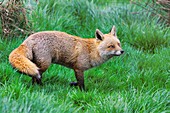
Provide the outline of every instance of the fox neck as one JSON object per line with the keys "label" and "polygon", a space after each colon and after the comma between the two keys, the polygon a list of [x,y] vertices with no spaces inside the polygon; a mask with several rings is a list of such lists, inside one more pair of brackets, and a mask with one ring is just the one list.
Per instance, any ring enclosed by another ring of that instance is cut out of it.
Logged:
{"label": "fox neck", "polygon": [[91,67],[93,67],[98,66],[103,63],[107,61],[109,58],[110,60],[110,57],[102,56],[99,52],[97,48],[96,39],[90,39],[91,41],[91,43],[87,43],[90,45],[88,45],[90,60],[89,58],[90,62],[89,60]]}

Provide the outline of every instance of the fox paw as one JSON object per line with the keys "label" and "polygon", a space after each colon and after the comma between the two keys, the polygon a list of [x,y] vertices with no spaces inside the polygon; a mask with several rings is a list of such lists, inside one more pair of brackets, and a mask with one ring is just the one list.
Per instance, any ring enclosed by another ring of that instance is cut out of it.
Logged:
{"label": "fox paw", "polygon": [[34,85],[36,83],[40,85],[44,85],[43,84],[41,80],[41,78],[32,77],[32,84]]}
{"label": "fox paw", "polygon": [[78,83],[76,82],[72,82],[71,81],[70,86],[78,86]]}

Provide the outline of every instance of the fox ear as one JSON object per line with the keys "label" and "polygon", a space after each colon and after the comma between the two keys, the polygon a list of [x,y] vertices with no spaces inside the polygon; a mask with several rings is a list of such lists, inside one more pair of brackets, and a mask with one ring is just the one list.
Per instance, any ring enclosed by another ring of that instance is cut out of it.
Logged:
{"label": "fox ear", "polygon": [[117,27],[113,26],[110,32],[113,36],[116,36],[116,28]]}
{"label": "fox ear", "polygon": [[101,40],[101,42],[104,38],[104,36],[102,32],[98,29],[96,29],[95,36],[97,40]]}

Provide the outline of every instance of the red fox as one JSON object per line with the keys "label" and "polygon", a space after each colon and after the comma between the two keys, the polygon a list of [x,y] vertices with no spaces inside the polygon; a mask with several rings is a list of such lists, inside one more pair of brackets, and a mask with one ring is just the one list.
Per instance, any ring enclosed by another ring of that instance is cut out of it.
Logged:
{"label": "red fox", "polygon": [[80,89],[83,90],[85,89],[84,82],[84,71],[96,66],[97,66],[105,62],[114,56],[118,56],[124,53],[124,52],[121,48],[120,42],[116,34],[116,29],[114,25],[111,30],[109,34],[104,34],[98,29],[96,29],[95,36],[96,38],[85,39],[75,36],[70,35],[64,32],[56,31],[44,31],[36,33],[31,35],[17,48],[10,53],[9,57],[9,61],[12,66],[13,67],[19,71],[19,72],[24,73],[32,77],[32,83],[42,84],[41,80],[43,72],[45,72],[50,65],[51,63],[60,64],[74,70],[77,81],[78,82],[73,82],[69,84],[72,86],[79,86]]}

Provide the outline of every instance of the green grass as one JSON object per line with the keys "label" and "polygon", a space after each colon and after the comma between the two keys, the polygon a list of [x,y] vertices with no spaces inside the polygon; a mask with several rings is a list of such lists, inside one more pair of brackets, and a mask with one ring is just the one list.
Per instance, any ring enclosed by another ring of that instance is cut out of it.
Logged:
{"label": "green grass", "polygon": [[35,113],[39,112],[44,113],[66,113],[70,112],[105,113],[135,113],[166,113],[170,112],[170,46],[170,28],[165,25],[160,23],[156,18],[150,16],[150,14],[141,13],[135,14],[131,12],[137,12],[141,10],[140,8],[131,4],[127,1],[125,2],[116,0],[113,3],[109,0],[105,3],[101,0],[94,1],[74,0],[58,0],[55,2],[50,2],[47,0],[40,0],[40,4],[36,6],[31,15],[28,15],[29,19],[32,24],[31,27],[34,31],[51,30],[58,30],[83,37],[94,37],[95,28],[99,28],[102,32],[107,33],[111,29],[112,25],[116,25],[118,32],[117,34],[121,41],[122,47],[125,51],[125,54],[119,57],[113,58],[107,62],[95,68],[89,70],[85,72],[85,83],[87,90],[86,92],[82,92],[77,88],[70,87],[69,84],[71,81],[75,81],[74,71],[59,65],[51,65],[49,69],[43,74],[43,86],[31,85],[31,78],[25,75],[23,75],[13,70],[8,61],[8,56],[12,50],[20,45],[26,36],[17,37],[11,40],[0,38],[0,112],[5,113],[16,113],[20,112],[25,113]]}

